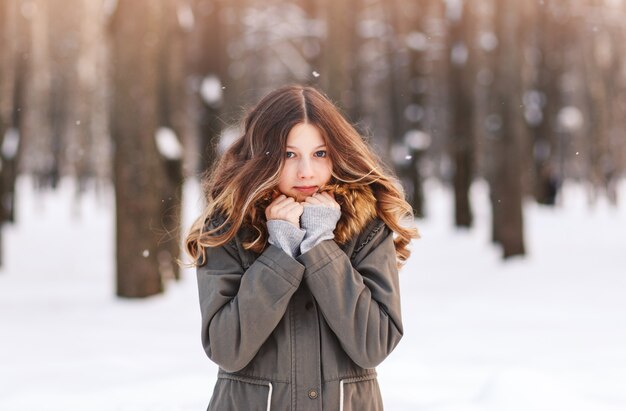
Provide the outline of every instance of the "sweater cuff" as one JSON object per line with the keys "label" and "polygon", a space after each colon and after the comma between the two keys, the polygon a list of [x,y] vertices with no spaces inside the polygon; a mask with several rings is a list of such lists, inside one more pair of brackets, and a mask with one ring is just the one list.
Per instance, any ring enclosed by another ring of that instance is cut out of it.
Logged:
{"label": "sweater cuff", "polygon": [[268,220],[267,225],[269,236],[268,242],[273,245],[281,249],[290,256],[294,258],[297,256],[300,245],[305,235],[305,231],[297,228],[292,224],[284,220]]}
{"label": "sweater cuff", "polygon": [[304,210],[301,219],[302,227],[306,230],[306,234],[300,246],[301,253],[304,254],[322,241],[334,239],[334,230],[341,216],[341,210],[323,206],[312,205],[310,206],[304,206]]}

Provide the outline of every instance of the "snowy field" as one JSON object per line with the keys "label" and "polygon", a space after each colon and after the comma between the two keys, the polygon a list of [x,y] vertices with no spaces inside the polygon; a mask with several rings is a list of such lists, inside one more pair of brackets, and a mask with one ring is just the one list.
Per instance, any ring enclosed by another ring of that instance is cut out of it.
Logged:
{"label": "snowy field", "polygon": [[[469,232],[451,228],[452,194],[433,182],[427,186],[429,218],[419,222],[422,238],[414,244],[412,257],[401,275],[405,336],[394,353],[377,369],[387,411],[579,411],[626,411],[626,204],[615,210],[602,201],[590,207],[581,186],[566,186],[561,207],[554,210],[527,203],[525,221],[528,257],[503,263],[497,249],[489,244],[489,209],[484,185],[475,184],[472,195],[477,227]],[[114,296],[113,200],[111,189],[87,195],[75,202],[71,181],[64,181],[59,191],[35,195],[24,177],[18,184],[17,225],[3,227],[3,266],[0,270],[0,411],[69,410],[177,411],[206,409],[217,370],[202,351],[199,334],[199,312],[194,272],[187,270],[181,283],[168,283],[166,294],[141,301],[118,300]],[[197,189],[192,183],[186,187],[186,221],[197,212]],[[626,184],[621,184],[622,199],[626,201]]]}

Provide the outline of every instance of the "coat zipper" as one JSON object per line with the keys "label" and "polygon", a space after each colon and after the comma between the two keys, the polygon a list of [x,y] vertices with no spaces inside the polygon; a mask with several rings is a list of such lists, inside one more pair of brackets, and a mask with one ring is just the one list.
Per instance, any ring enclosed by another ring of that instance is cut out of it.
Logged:
{"label": "coat zipper", "polygon": [[269,390],[268,394],[267,407],[267,411],[270,411],[271,409],[271,402],[273,387],[271,382],[268,382]]}
{"label": "coat zipper", "polygon": [[340,380],[339,394],[340,402],[339,407],[339,411],[343,411],[344,407],[344,379]]}

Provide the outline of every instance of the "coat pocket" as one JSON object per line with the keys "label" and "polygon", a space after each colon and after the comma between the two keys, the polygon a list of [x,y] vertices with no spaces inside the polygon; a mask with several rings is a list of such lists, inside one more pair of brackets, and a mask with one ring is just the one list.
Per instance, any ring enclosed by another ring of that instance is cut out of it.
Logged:
{"label": "coat pocket", "polygon": [[269,381],[245,378],[220,376],[217,381],[207,411],[238,411],[242,410],[259,411],[271,411],[271,406],[273,390],[273,384]]}
{"label": "coat pocket", "polygon": [[340,400],[339,407],[339,411],[383,411],[383,406],[379,386],[375,376],[369,376],[366,378],[360,377],[343,379],[339,381],[339,396]]}

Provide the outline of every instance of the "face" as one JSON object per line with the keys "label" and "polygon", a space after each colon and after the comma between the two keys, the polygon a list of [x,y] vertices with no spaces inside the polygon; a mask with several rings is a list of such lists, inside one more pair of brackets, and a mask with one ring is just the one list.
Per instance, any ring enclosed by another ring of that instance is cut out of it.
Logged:
{"label": "face", "polygon": [[284,166],[280,175],[278,187],[280,192],[299,201],[303,201],[306,197],[311,196],[330,180],[332,168],[331,162],[327,155],[327,147],[317,127],[309,124],[301,123],[293,127],[288,135]]}

